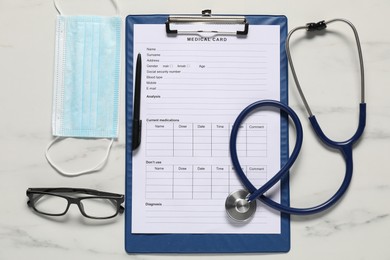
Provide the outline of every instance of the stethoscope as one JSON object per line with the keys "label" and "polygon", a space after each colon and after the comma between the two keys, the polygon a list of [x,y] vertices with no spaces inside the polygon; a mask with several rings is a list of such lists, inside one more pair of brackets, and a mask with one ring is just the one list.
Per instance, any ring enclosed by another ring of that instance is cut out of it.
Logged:
{"label": "stethoscope", "polygon": [[[345,175],[341,185],[334,195],[323,203],[313,207],[307,208],[295,208],[276,202],[263,194],[282,179],[287,174],[297,158],[302,145],[303,137],[302,125],[296,113],[287,105],[278,101],[270,100],[264,100],[253,103],[246,107],[238,116],[232,128],[230,140],[230,149],[231,159],[237,175],[246,189],[239,190],[232,193],[226,198],[225,207],[228,215],[235,220],[240,221],[244,221],[250,219],[255,212],[257,207],[256,203],[257,199],[271,208],[284,213],[298,215],[306,215],[318,213],[328,209],[336,203],[345,193],[351,181],[353,172],[353,159],[352,152],[353,146],[361,137],[365,127],[366,117],[366,108],[364,92],[364,72],[362,52],[357,30],[351,22],[343,19],[332,19],[334,20],[324,21],[317,23],[312,23],[292,29],[286,38],[286,50],[288,59],[294,80],[301,98],[308,113],[311,126],[318,137],[326,146],[340,151],[345,161],[346,167]],[[327,25],[334,22],[343,22],[350,26],[354,34],[357,46],[360,66],[361,79],[361,98],[358,127],[355,133],[350,139],[341,142],[337,142],[330,139],[324,134],[304,95],[297,76],[291,56],[289,44],[292,34],[299,30],[316,31],[325,29]],[[269,108],[271,107],[279,109],[287,114],[292,120],[295,126],[297,136],[295,146],[288,160],[278,173],[270,179],[260,188],[256,188],[247,177],[241,166],[237,153],[237,137],[240,126],[245,119],[255,110],[262,108]]]}

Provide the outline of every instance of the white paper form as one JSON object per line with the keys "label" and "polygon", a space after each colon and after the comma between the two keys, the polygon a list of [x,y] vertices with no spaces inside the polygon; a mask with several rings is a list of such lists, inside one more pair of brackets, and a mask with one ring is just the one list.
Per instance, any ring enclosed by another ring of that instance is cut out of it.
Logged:
{"label": "white paper form", "polygon": [[[233,36],[218,36],[207,38],[189,35],[167,36],[164,25],[136,24],[134,28],[134,65],[139,52],[142,56],[142,79],[141,102],[142,138],[140,148],[133,154],[132,185],[132,233],[258,233],[277,234],[281,232],[279,214],[259,204],[254,217],[248,222],[238,223],[228,218],[224,206],[226,197],[232,192],[243,188],[238,179],[231,163],[228,143],[233,122],[244,107],[255,101],[265,99],[280,99],[280,27],[275,25],[250,25],[250,32],[246,38],[240,38]],[[255,185],[261,186],[280,169],[280,117],[278,112],[262,111],[250,116],[241,126],[237,141],[239,158],[244,171]],[[280,201],[280,192],[272,192],[274,200]]]}

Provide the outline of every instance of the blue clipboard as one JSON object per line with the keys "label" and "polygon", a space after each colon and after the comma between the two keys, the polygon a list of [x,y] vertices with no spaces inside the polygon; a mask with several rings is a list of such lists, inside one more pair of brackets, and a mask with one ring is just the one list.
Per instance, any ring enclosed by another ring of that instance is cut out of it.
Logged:
{"label": "blue clipboard", "polygon": [[[125,248],[128,253],[231,253],[280,252],[288,252],[290,249],[290,218],[288,214],[281,214],[281,234],[133,234],[131,229],[132,204],[132,132],[133,98],[133,40],[134,24],[163,24],[168,20],[168,15],[129,15],[126,19],[126,122],[126,201],[125,224]],[[280,100],[284,103],[288,104],[288,67],[285,49],[285,44],[287,33],[287,18],[284,16],[260,15],[245,15],[249,25],[253,24],[276,25],[280,25]],[[281,165],[284,165],[288,158],[289,154],[288,147],[288,118],[282,115],[281,120]],[[288,176],[281,181],[281,203],[285,205],[289,205],[289,181]]]}

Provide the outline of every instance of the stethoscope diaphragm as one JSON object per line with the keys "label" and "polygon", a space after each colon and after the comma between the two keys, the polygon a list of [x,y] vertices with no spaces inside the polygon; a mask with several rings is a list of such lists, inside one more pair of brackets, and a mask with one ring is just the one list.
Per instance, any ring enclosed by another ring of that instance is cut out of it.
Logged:
{"label": "stethoscope diaphragm", "polygon": [[256,209],[257,205],[256,200],[250,201],[248,199],[249,192],[245,190],[237,190],[229,195],[226,199],[225,204],[225,208],[228,215],[228,216],[234,220],[242,222],[247,220],[251,218],[256,211]]}

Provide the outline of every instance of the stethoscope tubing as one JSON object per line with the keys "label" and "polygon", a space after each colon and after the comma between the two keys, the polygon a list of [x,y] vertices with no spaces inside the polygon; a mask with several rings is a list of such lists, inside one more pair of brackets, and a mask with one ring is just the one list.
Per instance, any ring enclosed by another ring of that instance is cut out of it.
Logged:
{"label": "stethoscope tubing", "polygon": [[357,130],[354,136],[348,140],[344,142],[336,142],[328,138],[323,132],[319,126],[317,121],[313,115],[309,120],[312,126],[317,135],[327,146],[331,147],[340,151],[345,161],[346,167],[345,175],[341,185],[334,195],[329,198],[328,200],[323,203],[313,207],[305,208],[296,208],[281,204],[274,201],[263,195],[258,198],[261,202],[274,209],[284,213],[295,215],[309,215],[319,213],[326,210],[331,207],[339,201],[347,191],[352,179],[353,173],[353,154],[352,152],[353,146],[359,139],[363,132],[365,127],[366,109],[366,104],[362,103],[360,106],[360,114],[359,125]]}
{"label": "stethoscope tubing", "polygon": [[366,123],[366,103],[360,103],[359,108],[359,117],[358,126],[356,131],[354,135],[349,139],[345,141],[339,142],[334,141],[327,137],[322,130],[315,116],[314,115],[309,117],[309,120],[312,127],[319,139],[326,145],[335,149],[337,149],[343,152],[343,149],[350,149],[346,147],[352,146],[351,147],[352,149],[353,144],[361,137],[364,131]]}
{"label": "stethoscope tubing", "polygon": [[[253,103],[248,106],[240,113],[232,127],[230,142],[230,150],[232,162],[234,168],[244,185],[248,190],[252,194],[247,198],[249,202],[250,201],[254,200],[258,197],[263,194],[273,186],[285,176],[294,163],[298,156],[302,145],[303,139],[303,132],[301,123],[296,113],[288,106],[278,101],[270,100],[262,100]],[[242,169],[241,165],[238,158],[237,149],[237,140],[238,132],[242,123],[248,116],[252,111],[263,107],[275,107],[287,113],[291,118],[294,123],[297,135],[296,142],[295,146],[288,161],[286,163],[280,170],[277,174],[276,174],[261,187],[258,189],[254,186],[246,176]]]}
{"label": "stethoscope tubing", "polygon": [[[315,214],[326,210],[338,202],[346,192],[350,184],[353,173],[353,146],[363,134],[366,123],[366,112],[363,59],[362,54],[361,47],[357,31],[352,23],[344,19],[337,18],[326,22],[324,21],[314,24],[310,24],[292,29],[286,39],[286,51],[292,73],[298,90],[309,116],[309,121],[318,138],[327,146],[340,151],[344,159],[346,167],[344,178],[339,188],[334,195],[324,202],[314,207],[302,208],[295,208],[275,202],[263,194],[267,191],[287,174],[298,156],[303,140],[303,133],[301,124],[299,119],[295,112],[286,105],[278,101],[269,100],[259,101],[250,105],[241,112],[233,125],[230,142],[230,152],[233,166],[234,166],[238,176],[241,180],[243,184],[251,194],[247,198],[248,202],[257,199],[266,205],[278,211],[289,214],[298,215],[306,215]],[[295,31],[303,29],[310,30],[323,30],[327,24],[338,21],[343,22],[350,26],[354,34],[358,50],[360,70],[361,74],[361,102],[359,108],[359,121],[357,129],[355,133],[350,139],[340,142],[332,140],[325,135],[311,110],[300,85],[292,60],[289,47],[289,43],[291,36]],[[262,186],[257,189],[246,176],[241,167],[237,154],[237,149],[236,144],[239,128],[244,119],[254,110],[264,106],[276,107],[288,114],[294,122],[297,134],[296,143],[294,149],[285,165],[281,168],[279,172]]]}
{"label": "stethoscope tubing", "polygon": [[[263,194],[289,173],[289,169],[291,168],[298,156],[303,142],[303,135],[302,126],[298,117],[292,109],[286,105],[278,101],[270,100],[263,100],[251,104],[242,111],[237,118],[233,126],[230,141],[230,151],[233,165],[237,174],[245,187],[251,193],[247,200],[251,201],[258,198],[264,204],[278,211],[289,214],[296,215],[309,215],[318,213],[326,210],[338,202],[348,189],[353,175],[353,156],[352,152],[353,146],[359,139],[363,132],[365,127],[366,115],[366,103],[360,104],[359,125],[356,132],[353,137],[343,142],[337,142],[330,139],[324,134],[314,116],[309,118],[311,124],[314,130],[322,142],[326,145],[340,151],[345,161],[346,166],[345,175],[341,185],[334,195],[325,202],[313,207],[303,208],[296,208],[278,203],[267,197]],[[294,122],[297,134],[296,143],[289,159],[279,172],[262,186],[258,189],[252,184],[243,171],[238,158],[236,145],[238,133],[240,126],[247,116],[256,109],[261,107],[276,107],[287,113]]]}

